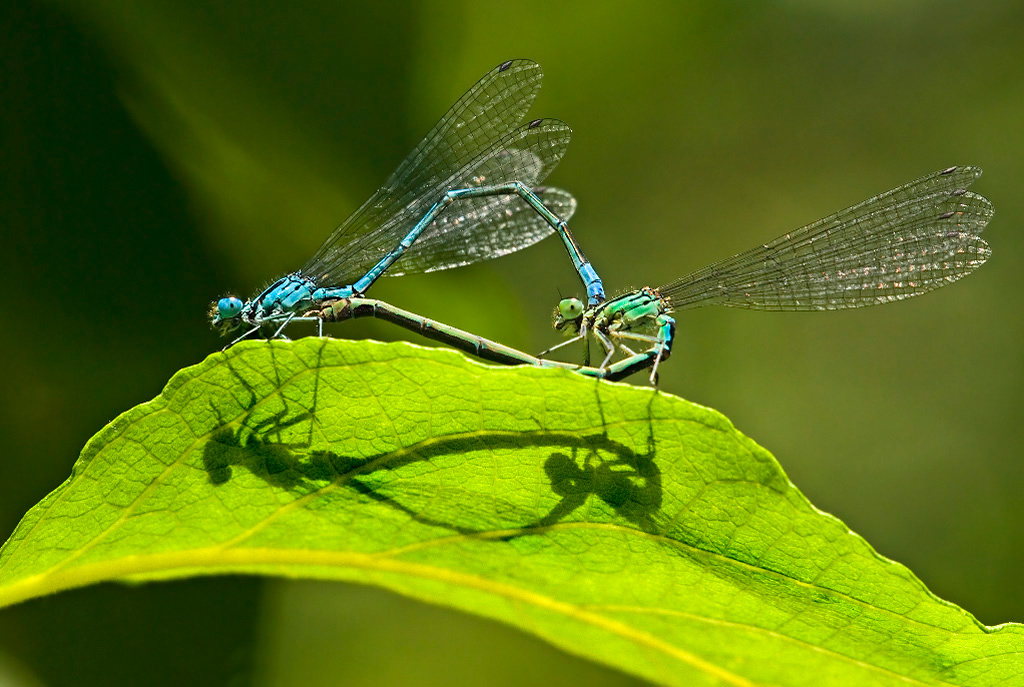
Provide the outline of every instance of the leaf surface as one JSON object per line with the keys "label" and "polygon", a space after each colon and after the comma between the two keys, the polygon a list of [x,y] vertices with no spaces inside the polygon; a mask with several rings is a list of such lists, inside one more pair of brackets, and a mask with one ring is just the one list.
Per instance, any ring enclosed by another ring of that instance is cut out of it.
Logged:
{"label": "leaf surface", "polygon": [[0,607],[53,592],[106,580],[138,581],[235,572],[375,584],[417,598],[507,622],[571,651],[665,685],[1024,685],[1024,632],[1019,624],[986,628],[965,611],[934,597],[908,569],[882,557],[838,520],[819,511],[791,484],[773,457],[715,412],[653,389],[601,382],[560,370],[488,368],[449,350],[308,338],[297,342],[246,342],[176,374],[158,398],[124,413],[88,442],[69,479],[28,513],[0,552]]}

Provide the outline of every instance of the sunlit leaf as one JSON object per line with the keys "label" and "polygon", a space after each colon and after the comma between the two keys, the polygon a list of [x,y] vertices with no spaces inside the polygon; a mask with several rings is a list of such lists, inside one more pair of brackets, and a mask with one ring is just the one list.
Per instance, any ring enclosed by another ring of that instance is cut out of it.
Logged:
{"label": "sunlit leaf", "polygon": [[881,557],[839,521],[816,510],[788,480],[773,457],[713,411],[648,388],[603,383],[564,371],[484,367],[453,352],[398,344],[307,339],[298,342],[244,343],[177,374],[158,398],[121,415],[87,444],[68,481],[29,512],[0,553],[0,606],[99,581],[161,579],[211,574],[244,573],[363,582],[510,623],[565,649],[661,683],[675,685],[1024,685],[1024,632],[1019,624],[987,629],[966,612],[933,596],[907,568]]}

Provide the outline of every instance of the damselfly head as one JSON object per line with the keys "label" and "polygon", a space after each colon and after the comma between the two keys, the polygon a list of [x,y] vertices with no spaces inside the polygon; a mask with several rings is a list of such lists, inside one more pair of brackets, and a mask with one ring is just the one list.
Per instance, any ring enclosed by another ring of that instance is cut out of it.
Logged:
{"label": "damselfly head", "polygon": [[210,312],[211,325],[214,329],[219,331],[223,334],[235,329],[241,323],[240,318],[244,305],[242,301],[236,297],[230,296],[219,299],[216,303],[211,305]]}
{"label": "damselfly head", "polygon": [[554,327],[560,331],[570,327],[577,331],[579,330],[584,312],[584,304],[579,298],[563,298],[559,302],[555,310],[554,317]]}

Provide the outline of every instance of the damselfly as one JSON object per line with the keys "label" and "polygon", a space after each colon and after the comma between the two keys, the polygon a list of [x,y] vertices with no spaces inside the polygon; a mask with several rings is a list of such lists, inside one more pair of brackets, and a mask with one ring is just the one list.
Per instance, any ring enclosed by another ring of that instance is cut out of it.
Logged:
{"label": "damselfly", "polygon": [[598,304],[605,299],[601,281],[576,244],[566,222],[575,209],[575,200],[563,190],[537,187],[562,158],[570,138],[570,127],[554,118],[521,122],[540,88],[541,67],[530,60],[512,60],[497,66],[461,97],[371,198],[340,225],[301,270],[280,278],[248,302],[233,296],[221,298],[211,309],[211,325],[224,333],[246,328],[232,344],[270,325],[276,338],[287,324],[330,299],[360,297],[382,274],[397,275],[447,269],[511,253],[558,232],[588,293],[588,303]]}
{"label": "damselfly", "polygon": [[[945,169],[879,195],[758,246],[698,270],[659,288],[644,287],[596,305],[586,305],[577,298],[561,299],[555,313],[555,327],[575,334],[571,339],[542,353],[540,357],[574,341],[585,341],[585,363],[589,364],[589,336],[593,335],[604,351],[604,360],[598,367],[608,379],[620,379],[650,365],[652,384],[656,378],[658,365],[671,354],[676,322],[668,313],[710,305],[781,311],[839,310],[892,302],[920,295],[958,280],[981,266],[991,254],[988,243],[979,236],[994,213],[989,200],[966,189],[982,174],[978,167],[960,166]],[[638,343],[648,348],[637,353],[631,347]],[[617,351],[626,356],[611,364]]]}

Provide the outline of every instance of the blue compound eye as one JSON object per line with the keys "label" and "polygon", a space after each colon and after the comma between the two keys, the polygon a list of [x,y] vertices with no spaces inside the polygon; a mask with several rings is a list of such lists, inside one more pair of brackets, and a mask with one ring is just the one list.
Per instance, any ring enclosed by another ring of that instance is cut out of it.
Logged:
{"label": "blue compound eye", "polygon": [[223,319],[230,319],[238,316],[241,312],[243,305],[242,301],[236,297],[227,297],[219,300],[217,306],[218,315]]}

